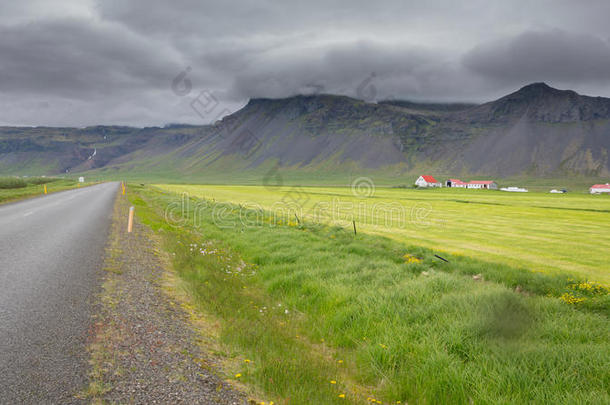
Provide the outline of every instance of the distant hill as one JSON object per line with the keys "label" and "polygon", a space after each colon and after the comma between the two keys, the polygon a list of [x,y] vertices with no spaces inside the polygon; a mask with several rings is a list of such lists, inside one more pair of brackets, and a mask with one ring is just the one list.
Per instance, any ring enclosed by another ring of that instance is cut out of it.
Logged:
{"label": "distant hill", "polygon": [[204,126],[172,125],[162,128],[140,128],[101,126],[84,128],[0,127],[0,172],[4,174],[51,174],[94,170],[109,173],[135,172],[193,176],[201,173],[250,171],[275,165],[314,173],[368,171],[403,173],[415,173],[421,170],[460,175],[513,176],[526,174],[534,176],[565,175],[610,176],[610,98],[581,96],[572,91],[554,89],[543,83],[534,83],[502,98],[482,105],[417,103],[406,101],[387,101],[376,104],[337,95],[298,96],[282,99],[253,99],[242,109],[213,125]]}

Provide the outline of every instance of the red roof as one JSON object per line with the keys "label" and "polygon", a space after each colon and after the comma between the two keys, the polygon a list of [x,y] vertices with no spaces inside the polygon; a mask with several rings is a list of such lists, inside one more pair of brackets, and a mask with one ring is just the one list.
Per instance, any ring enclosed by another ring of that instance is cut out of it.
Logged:
{"label": "red roof", "polygon": [[602,189],[610,189],[610,184],[597,184],[590,187],[593,189],[599,188]]}
{"label": "red roof", "polygon": [[494,181],[470,181],[469,184],[490,184],[494,183]]}
{"label": "red roof", "polygon": [[425,175],[420,176],[427,182],[430,183],[438,183],[438,182],[433,176]]}
{"label": "red roof", "polygon": [[458,184],[463,185],[468,184],[458,179],[449,179],[449,181],[453,184]]}

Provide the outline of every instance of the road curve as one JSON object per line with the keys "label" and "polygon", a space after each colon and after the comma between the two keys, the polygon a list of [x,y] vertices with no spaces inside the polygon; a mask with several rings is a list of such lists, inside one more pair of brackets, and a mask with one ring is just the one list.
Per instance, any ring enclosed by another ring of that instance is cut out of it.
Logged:
{"label": "road curve", "polygon": [[99,279],[118,183],[106,183],[52,194],[20,202],[0,206],[0,403],[77,403],[74,393],[85,387],[87,380],[87,357],[85,348],[94,296],[99,286]]}

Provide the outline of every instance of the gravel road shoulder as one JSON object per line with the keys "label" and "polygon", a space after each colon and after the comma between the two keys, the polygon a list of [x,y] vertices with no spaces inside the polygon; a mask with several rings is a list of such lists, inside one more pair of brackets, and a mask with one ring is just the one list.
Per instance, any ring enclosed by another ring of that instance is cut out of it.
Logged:
{"label": "gravel road shoulder", "polygon": [[196,344],[198,334],[194,329],[187,313],[167,292],[167,267],[164,263],[163,254],[159,249],[160,242],[154,233],[136,220],[133,233],[127,234],[125,228],[128,209],[128,203],[124,196],[119,196],[116,201],[112,229],[106,256],[104,281],[90,335],[89,347],[91,368],[91,384],[81,395],[95,403],[144,403],[239,404],[246,403],[246,397],[220,378],[214,371],[214,360]]}

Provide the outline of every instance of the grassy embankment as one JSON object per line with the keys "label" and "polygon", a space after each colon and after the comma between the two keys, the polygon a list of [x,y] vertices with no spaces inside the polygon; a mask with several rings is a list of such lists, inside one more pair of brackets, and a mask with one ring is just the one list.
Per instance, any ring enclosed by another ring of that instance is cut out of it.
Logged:
{"label": "grassy embankment", "polygon": [[[542,274],[460,256],[446,255],[449,264],[436,259],[432,250],[407,245],[381,236],[357,233],[343,227],[289,220],[280,222],[271,213],[248,211],[246,215],[259,215],[258,226],[218,227],[220,217],[223,224],[240,223],[245,213],[237,204],[195,200],[181,213],[179,195],[135,186],[128,193],[139,217],[163,236],[175,268],[193,298],[197,309],[217,321],[230,378],[244,382],[277,404],[390,403],[607,403],[610,399],[610,347],[609,296],[606,288],[560,274]],[[169,205],[171,221],[163,217]]]}
{"label": "grassy embankment", "polygon": [[47,185],[47,193],[55,192],[78,187],[80,185],[75,180],[46,177],[30,177],[26,178],[10,177],[0,177],[0,204],[7,202],[44,194],[44,185]]}
{"label": "grassy embankment", "polygon": [[292,209],[295,201],[303,205],[299,215],[317,221],[350,227],[352,217],[363,232],[379,234],[410,245],[417,245],[454,254],[460,254],[492,262],[497,262],[538,272],[561,272],[577,274],[595,281],[610,284],[610,270],[607,257],[610,248],[610,197],[604,195],[592,196],[587,194],[509,193],[498,191],[447,189],[426,190],[377,188],[370,198],[357,198],[350,188],[326,187],[274,187],[175,185],[161,185],[164,190],[180,193],[185,192],[194,197],[209,198],[252,206],[257,205],[267,210]]}

